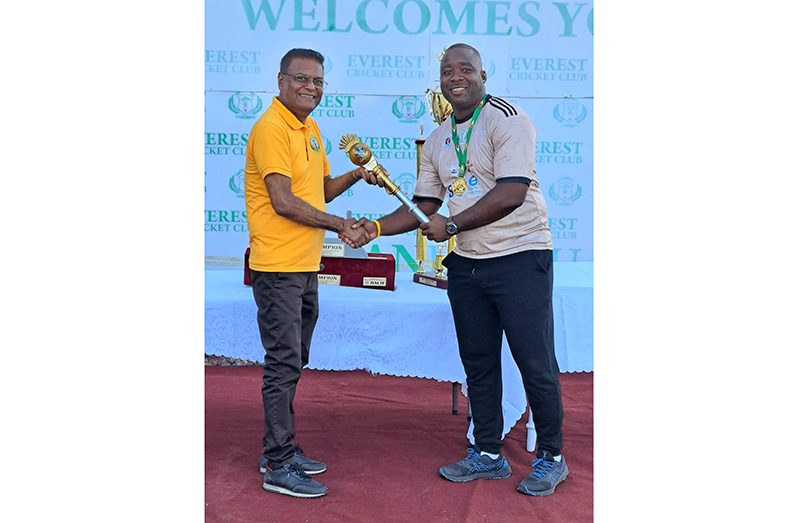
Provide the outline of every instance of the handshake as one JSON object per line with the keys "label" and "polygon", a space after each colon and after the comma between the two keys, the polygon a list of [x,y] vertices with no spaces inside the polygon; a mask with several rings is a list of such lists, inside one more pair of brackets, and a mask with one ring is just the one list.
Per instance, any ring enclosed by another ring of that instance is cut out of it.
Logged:
{"label": "handshake", "polygon": [[[377,226],[371,221],[364,218],[357,220],[353,218],[345,218],[342,230],[338,232],[338,237],[348,245],[354,248],[358,248],[368,243],[377,237]],[[384,181],[373,173],[359,165],[351,174],[356,179],[361,179],[370,185],[375,185],[384,188],[385,186]]]}
{"label": "handshake", "polygon": [[[338,233],[338,238],[351,247],[356,248],[362,247],[379,236],[378,226],[377,222],[363,218],[356,220],[353,218],[346,218],[344,222],[342,230]],[[421,229],[421,234],[427,239],[436,242],[444,242],[451,238],[453,234],[448,233],[446,223],[450,219],[437,213],[433,213],[428,216],[428,222],[419,224],[419,229]]]}
{"label": "handshake", "polygon": [[361,218],[357,220],[353,218],[345,218],[343,228],[338,234],[339,239],[351,247],[356,248],[362,247],[377,237],[377,228],[376,223],[365,218]]}
{"label": "handshake", "polygon": [[[377,227],[374,223],[364,218],[357,220],[353,218],[345,218],[342,230],[338,232],[338,237],[348,245],[354,248],[358,248],[368,243],[377,237]],[[351,173],[355,179],[361,179],[370,185],[375,185],[384,188],[384,181],[360,165]]]}
{"label": "handshake", "polygon": [[[369,184],[385,188],[387,192],[396,196],[416,219],[420,222],[418,226],[421,230],[421,234],[428,239],[437,242],[447,241],[452,235],[447,230],[447,218],[435,212],[428,216],[394,184],[390,180],[384,168],[378,165],[382,176],[378,176],[360,166],[351,173],[355,179],[363,179]],[[360,248],[380,236],[379,223],[365,218],[356,219],[352,218],[345,218],[338,233],[338,238],[351,247]],[[393,184],[389,189],[388,184]],[[362,145],[358,141],[357,145]]]}

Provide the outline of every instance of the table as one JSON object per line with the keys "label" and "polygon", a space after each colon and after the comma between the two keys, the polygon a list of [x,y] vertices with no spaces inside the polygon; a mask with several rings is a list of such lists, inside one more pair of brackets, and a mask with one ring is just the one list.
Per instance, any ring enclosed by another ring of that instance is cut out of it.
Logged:
{"label": "table", "polygon": [[[320,370],[366,370],[376,374],[424,378],[457,383],[465,383],[465,374],[459,358],[451,311],[445,291],[413,283],[411,272],[396,273],[396,291],[319,285],[320,313],[312,343],[308,368]],[[243,269],[208,269],[205,273],[205,353],[263,362],[263,351],[256,322],[256,308],[250,287],[243,285]],[[556,355],[562,372],[592,371],[593,281],[592,263],[555,263],[554,311]],[[505,339],[502,352],[504,436],[517,422],[528,408],[519,371],[511,357]],[[527,448],[534,448],[534,431],[530,416]],[[471,425],[467,437],[473,442]]]}

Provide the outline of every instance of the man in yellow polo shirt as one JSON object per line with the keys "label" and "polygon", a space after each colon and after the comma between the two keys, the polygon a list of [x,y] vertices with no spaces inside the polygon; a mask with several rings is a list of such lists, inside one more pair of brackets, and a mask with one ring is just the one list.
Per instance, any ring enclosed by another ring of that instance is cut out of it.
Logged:
{"label": "man in yellow polo shirt", "polygon": [[335,178],[330,177],[330,166],[323,147],[319,127],[309,116],[319,103],[325,86],[322,54],[308,49],[292,49],[282,57],[278,77],[279,94],[268,109],[252,127],[246,148],[245,187],[246,208],[250,240],[250,265],[254,298],[258,307],[257,320],[262,343],[266,352],[262,388],[265,422],[265,434],[259,468],[264,475],[263,488],[268,491],[299,497],[318,497],[327,494],[327,487],[308,476],[326,471],[326,464],[306,457],[295,441],[293,400],[301,370],[308,362],[311,339],[318,315],[318,284],[317,279],[325,230],[336,232],[356,247],[365,244],[364,229],[352,229],[354,221],[326,213],[324,205],[362,179],[372,184],[378,184],[376,177],[361,167]]}

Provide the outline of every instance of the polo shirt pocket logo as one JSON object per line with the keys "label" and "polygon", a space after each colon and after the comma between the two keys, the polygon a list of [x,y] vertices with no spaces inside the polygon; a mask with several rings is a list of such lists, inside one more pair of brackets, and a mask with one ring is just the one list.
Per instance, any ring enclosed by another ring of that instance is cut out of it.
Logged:
{"label": "polo shirt pocket logo", "polygon": [[319,151],[320,147],[320,145],[318,141],[315,136],[311,135],[309,140],[311,148],[315,151]]}

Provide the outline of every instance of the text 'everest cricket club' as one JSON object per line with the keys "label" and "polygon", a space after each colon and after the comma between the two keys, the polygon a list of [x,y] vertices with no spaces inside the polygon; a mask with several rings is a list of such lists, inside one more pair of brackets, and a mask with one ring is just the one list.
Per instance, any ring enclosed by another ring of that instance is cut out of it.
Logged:
{"label": "text 'everest cricket club'", "polygon": [[370,148],[373,156],[377,160],[414,160],[416,157],[416,152],[415,139],[413,138],[394,136],[383,136],[379,137],[358,137],[360,141]]}
{"label": "text 'everest cricket club'", "polygon": [[245,155],[248,138],[249,133],[227,133],[205,132],[205,155],[226,155],[231,154],[241,156]]}
{"label": "text 'everest cricket club'", "polygon": [[[415,142],[413,138],[398,136],[373,136],[371,137],[360,137],[360,140],[371,148],[374,158],[380,160],[414,160],[416,156]],[[248,133],[227,133],[205,132],[205,155],[236,155],[241,156],[245,155],[248,137]],[[329,140],[325,140],[325,149],[329,154]]]}
{"label": "text 'everest cricket club'", "polygon": [[523,81],[586,81],[589,70],[589,60],[585,58],[526,57],[525,57],[510,57],[510,71],[508,75],[508,80]]}
{"label": "text 'everest cricket club'", "polygon": [[262,60],[262,54],[260,51],[240,50],[209,50],[205,50],[205,67],[207,73],[225,74],[260,74],[263,70],[260,64]]}
{"label": "text 'everest cricket club'", "polygon": [[406,56],[400,55],[374,54],[350,54],[347,58],[346,76],[357,78],[402,79],[425,79],[425,73],[426,57],[419,55],[410,55]]}
{"label": "text 'everest cricket club'", "polygon": [[320,100],[319,104],[315,110],[311,112],[310,117],[315,119],[320,118],[352,118],[356,117],[356,112],[354,107],[355,95],[323,95]]}
{"label": "text 'everest cricket club'", "polygon": [[567,38],[593,34],[593,8],[582,2],[551,2],[527,1],[514,4],[489,0],[474,0],[463,3],[450,0],[438,0],[431,2],[420,0],[325,0],[309,3],[302,0],[241,0],[241,4],[249,30],[281,30],[311,32],[386,34],[394,33],[416,35],[429,31],[434,35],[495,36],[517,35],[523,37],[532,37],[542,34]]}
{"label": "text 'everest cricket club'", "polygon": [[205,217],[205,232],[248,232],[246,214],[246,210],[215,210],[207,209],[204,211]]}
{"label": "text 'everest cricket club'", "polygon": [[549,163],[560,164],[582,164],[582,148],[584,143],[580,141],[548,141],[542,140],[535,143],[535,159],[538,164],[545,164]]}

